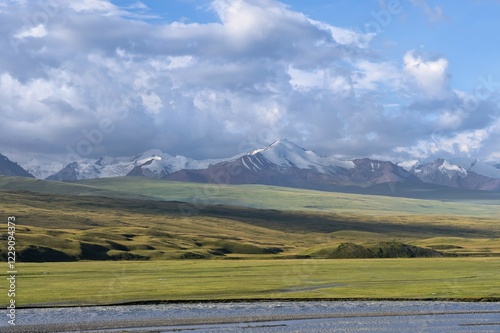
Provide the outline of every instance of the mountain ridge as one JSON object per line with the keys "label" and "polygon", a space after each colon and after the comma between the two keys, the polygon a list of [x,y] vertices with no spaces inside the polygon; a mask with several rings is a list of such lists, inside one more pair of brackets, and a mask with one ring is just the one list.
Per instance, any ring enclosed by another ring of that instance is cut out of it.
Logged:
{"label": "mountain ridge", "polygon": [[18,164],[12,161],[4,155],[0,154],[0,175],[11,176],[27,177],[31,178],[35,178],[33,175],[28,172]]}
{"label": "mountain ridge", "polygon": [[[305,149],[286,139],[280,139],[265,147],[227,158],[217,159],[198,160],[179,155],[175,157],[155,148],[131,157],[112,157],[104,156],[98,159],[85,159],[71,162],[46,178],[47,180],[64,181],[122,176],[136,176],[181,181],[208,183],[241,184],[261,184],[327,190],[333,190],[339,186],[351,186],[368,187],[380,184],[406,183],[412,185],[431,184],[470,190],[500,191],[500,170],[495,166],[475,159],[465,158],[444,159],[440,158],[429,162],[422,162],[415,160],[397,163],[367,158],[361,158],[346,160],[319,154],[312,150]],[[44,165],[37,165],[34,159],[26,164],[40,179],[57,165],[51,162],[44,170]]]}

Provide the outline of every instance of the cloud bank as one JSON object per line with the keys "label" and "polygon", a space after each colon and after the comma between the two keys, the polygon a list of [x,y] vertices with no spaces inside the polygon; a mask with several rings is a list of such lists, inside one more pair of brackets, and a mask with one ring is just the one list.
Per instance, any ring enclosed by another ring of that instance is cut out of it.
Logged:
{"label": "cloud bank", "polygon": [[[268,144],[282,136],[308,148],[348,158],[364,156],[401,159],[454,155],[476,156],[487,159],[500,156],[500,117],[496,84],[483,77],[475,92],[464,92],[452,89],[452,79],[447,58],[408,50],[396,60],[385,59],[371,44],[381,31],[361,31],[317,21],[275,0],[213,0],[208,10],[214,11],[218,19],[212,23],[153,22],[143,15],[103,0],[67,1],[23,1],[1,0],[0,5],[1,36],[0,74],[0,151],[19,156],[47,154],[64,158],[75,155],[87,157],[132,155],[154,147],[169,153],[201,158],[225,157]],[[388,8],[376,8],[380,13]]]}

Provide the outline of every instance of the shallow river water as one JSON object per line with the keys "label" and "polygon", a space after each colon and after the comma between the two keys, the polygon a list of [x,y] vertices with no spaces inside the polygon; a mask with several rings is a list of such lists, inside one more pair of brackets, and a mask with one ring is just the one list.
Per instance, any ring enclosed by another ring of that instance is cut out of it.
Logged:
{"label": "shallow river water", "polygon": [[2,311],[3,320],[0,324],[0,332],[35,332],[164,332],[239,332],[252,333],[295,332],[299,333],[328,332],[404,332],[411,333],[500,332],[500,303],[423,302],[352,301],[354,302],[265,302],[243,303],[215,303],[147,305],[59,308],[29,309],[17,309],[15,330],[7,324],[6,311]]}

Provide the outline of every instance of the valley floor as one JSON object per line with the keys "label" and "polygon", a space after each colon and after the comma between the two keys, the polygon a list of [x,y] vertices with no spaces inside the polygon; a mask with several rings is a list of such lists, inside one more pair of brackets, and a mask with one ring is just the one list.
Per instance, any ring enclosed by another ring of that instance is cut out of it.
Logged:
{"label": "valley floor", "polygon": [[[303,300],[334,299],[339,300],[354,299],[419,300],[500,300],[500,258],[413,258],[409,259],[356,259],[260,260],[185,260],[163,261],[86,261],[62,263],[18,263],[17,268],[17,304],[21,307],[42,307],[88,305],[156,303],[178,301],[270,300],[274,299]],[[5,283],[0,292],[6,294]],[[7,273],[1,273],[0,278],[5,279]]]}

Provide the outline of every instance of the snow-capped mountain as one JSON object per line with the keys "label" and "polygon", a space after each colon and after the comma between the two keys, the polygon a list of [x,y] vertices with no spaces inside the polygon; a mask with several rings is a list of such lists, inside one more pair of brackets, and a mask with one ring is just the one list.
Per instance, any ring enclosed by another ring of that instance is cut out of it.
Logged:
{"label": "snow-capped mountain", "polygon": [[365,158],[350,160],[344,160],[329,156],[324,156],[311,150],[307,150],[285,139],[281,139],[266,147],[224,159],[210,160],[196,160],[183,156],[172,156],[156,148],[131,157],[102,157],[98,159],[84,159],[73,162],[63,167],[54,162],[40,163],[33,159],[25,164],[39,179],[52,172],[46,179],[51,180],[74,180],[123,176],[137,176],[182,181],[235,184],[264,184],[328,190],[334,190],[340,186],[370,187],[379,184],[403,183],[411,185],[428,186],[424,183],[470,190],[500,191],[500,170],[494,162],[487,163],[474,159],[466,158],[440,159],[424,162],[413,160],[395,164],[389,161],[382,161]]}
{"label": "snow-capped mountain", "polygon": [[34,178],[34,176],[32,175],[16,163],[11,161],[5,156],[1,154],[0,155],[0,175],[9,176],[14,176],[27,177]]}
{"label": "snow-capped mountain", "polygon": [[422,182],[457,188],[471,190],[500,191],[500,175],[499,170],[483,162],[474,159],[460,158],[456,158],[449,160],[441,159],[437,159],[431,162],[425,163],[421,163],[416,161],[405,162],[398,164],[418,177]]}
{"label": "snow-capped mountain", "polygon": [[286,139],[281,139],[264,148],[255,150],[246,155],[248,160],[251,164],[250,166],[245,163],[245,159],[241,160],[247,169],[258,168],[258,165],[252,162],[252,156],[260,155],[272,164],[283,167],[294,167],[300,169],[310,169],[324,174],[341,169],[350,169],[355,167],[355,164],[351,161],[346,161],[330,157],[322,156],[311,150],[307,150]]}
{"label": "snow-capped mountain", "polygon": [[369,186],[374,184],[395,182],[414,181],[420,182],[416,177],[402,168],[390,162],[362,159],[347,161],[320,155],[311,150],[306,150],[285,139],[281,139],[262,149],[257,149],[232,160],[212,165],[206,169],[192,170],[181,170],[165,177],[170,180],[235,184],[262,184],[321,189],[329,189],[333,186],[348,185]]}
{"label": "snow-capped mountain", "polygon": [[98,159],[87,159],[70,163],[60,170],[46,178],[48,180],[54,180],[63,181],[124,176],[142,176],[152,178],[161,178],[173,172],[185,169],[199,169],[206,168],[211,164],[220,162],[222,160],[204,160],[200,161],[181,156],[172,156],[157,149],[153,149],[132,157],[102,157]]}
{"label": "snow-capped mountain", "polygon": [[38,159],[33,158],[26,162],[21,164],[24,169],[37,178],[44,179],[56,173],[61,170],[64,166],[64,164],[53,161],[42,161]]}
{"label": "snow-capped mountain", "polygon": [[226,159],[196,160],[183,156],[174,156],[161,152],[160,150],[154,149],[155,150],[150,150],[133,158],[134,166],[126,175],[131,176],[143,176],[151,178],[163,178],[169,174],[180,170],[187,169],[191,170],[204,169],[208,167],[212,164],[216,164]]}
{"label": "snow-capped mountain", "polygon": [[404,182],[420,182],[418,178],[403,168],[389,161],[381,161],[364,158],[362,159],[357,159],[353,160],[355,167],[349,170],[350,179],[353,184],[367,185],[387,183]]}
{"label": "snow-capped mountain", "polygon": [[62,168],[61,170],[46,178],[48,180],[66,181],[75,180],[110,177],[123,176],[127,174],[133,167],[133,162],[128,158],[122,158],[102,157],[96,160],[94,159],[86,159],[70,163]]}
{"label": "snow-capped mountain", "polygon": [[448,161],[453,164],[458,166],[468,171],[472,171],[476,173],[487,177],[494,178],[500,178],[500,169],[492,165],[486,163],[477,159],[465,158],[453,158]]}

